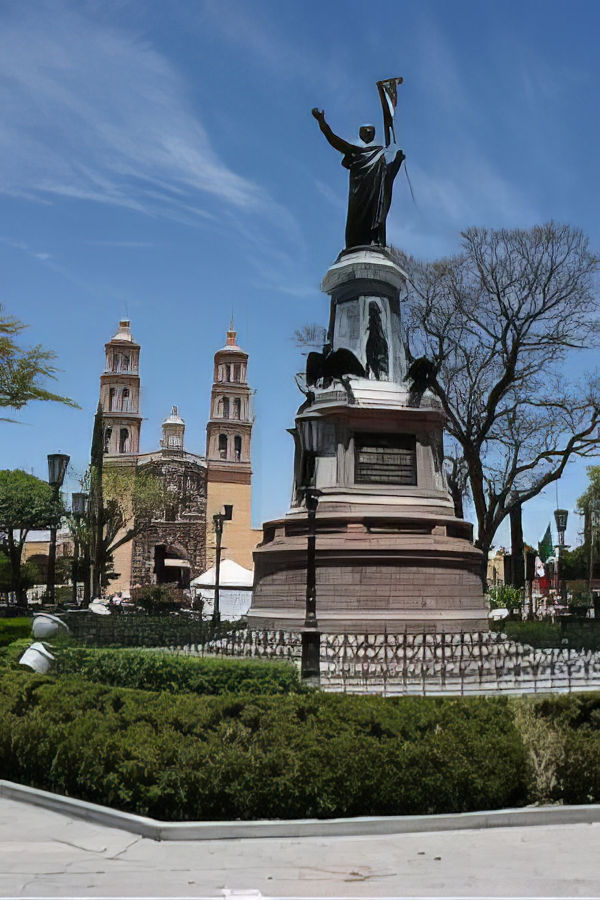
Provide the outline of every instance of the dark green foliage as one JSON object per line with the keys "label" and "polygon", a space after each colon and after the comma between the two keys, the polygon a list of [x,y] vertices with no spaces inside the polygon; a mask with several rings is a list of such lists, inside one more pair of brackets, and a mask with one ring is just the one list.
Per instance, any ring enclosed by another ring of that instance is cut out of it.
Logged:
{"label": "dark green foliage", "polygon": [[545,621],[541,622],[517,621],[505,619],[491,625],[492,629],[506,635],[508,639],[514,641],[532,646],[536,648],[545,648],[562,647],[561,641],[562,637],[560,624]]}
{"label": "dark green foliage", "polygon": [[151,616],[163,616],[179,610],[181,602],[177,591],[164,585],[147,585],[142,587],[133,589],[132,594],[132,599],[136,604],[140,606]]}
{"label": "dark green foliage", "polygon": [[25,638],[31,636],[32,619],[25,617],[0,619],[0,647],[3,647],[20,638]]}
{"label": "dark green foliage", "polygon": [[292,663],[251,659],[205,658],[184,657],[162,652],[138,650],[99,650],[83,648],[62,648],[58,657],[57,673],[79,675],[84,679],[109,685],[175,693],[217,694],[232,693],[274,694],[300,690],[300,682],[297,669]]}
{"label": "dark green foliage", "polygon": [[536,648],[550,648],[600,651],[600,620],[589,619],[585,620],[577,619],[573,620],[561,617],[554,623],[547,621],[515,621],[507,619],[492,625],[493,630],[506,634],[508,639],[532,646]]}
{"label": "dark green foliage", "polygon": [[92,684],[71,677],[51,678],[6,670],[0,680],[0,776],[163,819],[198,819],[296,817],[428,813],[496,808],[527,803],[526,758],[508,703],[503,699],[391,699],[312,693],[291,693],[281,696],[162,694]]}
{"label": "dark green foliage", "polygon": [[97,647],[179,647],[191,644],[202,645],[215,638],[225,636],[247,626],[241,622],[222,622],[218,627],[209,621],[187,618],[183,615],[150,617],[142,614],[125,615],[99,616],[89,612],[77,612],[66,616],[65,620],[79,643]]}

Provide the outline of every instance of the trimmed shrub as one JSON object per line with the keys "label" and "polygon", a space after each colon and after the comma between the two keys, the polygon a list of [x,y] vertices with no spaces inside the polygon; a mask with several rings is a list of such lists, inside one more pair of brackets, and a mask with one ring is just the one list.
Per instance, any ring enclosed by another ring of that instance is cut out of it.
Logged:
{"label": "trimmed shrub", "polygon": [[4,647],[16,640],[20,638],[31,637],[32,619],[27,617],[20,617],[14,618],[0,619],[0,647]]}
{"label": "trimmed shrub", "polygon": [[438,813],[521,805],[527,802],[526,757],[507,700],[478,698],[451,699],[357,697],[314,692],[276,696],[226,695],[219,696],[169,695],[87,683],[67,677],[57,679],[6,670],[0,680],[0,772],[7,777],[50,790],[163,819],[189,819],[324,817],[359,815]]}
{"label": "trimmed shrub", "polygon": [[203,645],[216,638],[224,637],[246,627],[245,623],[222,621],[219,625],[186,615],[150,616],[143,614],[127,614],[104,616],[99,616],[86,610],[69,613],[63,617],[78,643],[96,647],[146,647],[150,648],[181,647],[188,645]]}
{"label": "trimmed shrub", "polygon": [[73,674],[92,681],[110,685],[174,693],[190,692],[198,694],[214,694],[239,692],[273,694],[300,690],[300,681],[298,671],[292,663],[266,660],[176,656],[167,652],[116,649],[110,650],[98,650],[86,648],[62,648],[57,657],[57,673],[62,674]]}
{"label": "trimmed shrub", "polygon": [[492,630],[506,634],[508,639],[542,649],[550,648],[600,651],[600,620],[581,620],[562,617],[555,623],[548,621],[516,621],[508,619],[492,624]]}
{"label": "trimmed shrub", "polygon": [[589,693],[553,696],[532,704],[535,713],[540,721],[554,729],[560,737],[562,746],[552,761],[556,774],[555,788],[550,798],[568,804],[600,803],[600,695]]}

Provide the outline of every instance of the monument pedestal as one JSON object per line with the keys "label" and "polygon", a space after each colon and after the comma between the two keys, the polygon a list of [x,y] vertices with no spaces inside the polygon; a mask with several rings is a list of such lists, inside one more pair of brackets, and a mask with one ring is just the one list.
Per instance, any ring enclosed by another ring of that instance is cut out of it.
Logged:
{"label": "monument pedestal", "polygon": [[354,355],[366,377],[344,374],[322,378],[309,390],[291,431],[296,445],[292,505],[286,516],[263,525],[263,541],[254,552],[255,580],[253,603],[248,616],[250,627],[298,631],[304,628],[309,524],[304,495],[309,488],[320,492],[315,522],[317,619],[321,633],[475,632],[488,630],[488,614],[481,583],[482,554],[472,543],[472,525],[456,517],[442,468],[444,414],[437,399],[428,390],[417,396],[406,380],[406,363],[400,313],[400,297],[405,281],[403,272],[383,248],[357,248],[343,252],[324,278],[323,290],[332,296],[329,338],[332,352],[342,349]]}

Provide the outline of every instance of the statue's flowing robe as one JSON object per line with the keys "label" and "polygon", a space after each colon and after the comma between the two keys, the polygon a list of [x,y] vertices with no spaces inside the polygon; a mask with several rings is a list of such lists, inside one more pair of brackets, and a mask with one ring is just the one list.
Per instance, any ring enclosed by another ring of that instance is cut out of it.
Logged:
{"label": "statue's flowing robe", "polygon": [[346,231],[346,248],[361,245],[377,244],[382,246],[386,244],[385,226],[386,218],[391,202],[393,178],[385,157],[385,151],[382,146],[369,144],[365,146],[353,146],[352,151],[345,154],[341,164],[348,169],[350,182]]}

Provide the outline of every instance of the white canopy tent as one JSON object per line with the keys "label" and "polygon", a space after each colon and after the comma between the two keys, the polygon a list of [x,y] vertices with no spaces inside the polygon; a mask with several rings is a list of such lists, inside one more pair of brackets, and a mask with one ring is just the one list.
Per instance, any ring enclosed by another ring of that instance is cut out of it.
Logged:
{"label": "white canopy tent", "polygon": [[[219,598],[220,614],[222,619],[233,620],[239,619],[248,612],[252,601],[253,571],[245,568],[230,559],[223,559],[220,566],[219,583]],[[203,616],[208,617],[212,616],[214,608],[214,591],[216,571],[214,566],[190,581],[190,586],[194,591],[197,598],[201,598],[203,602]]]}

